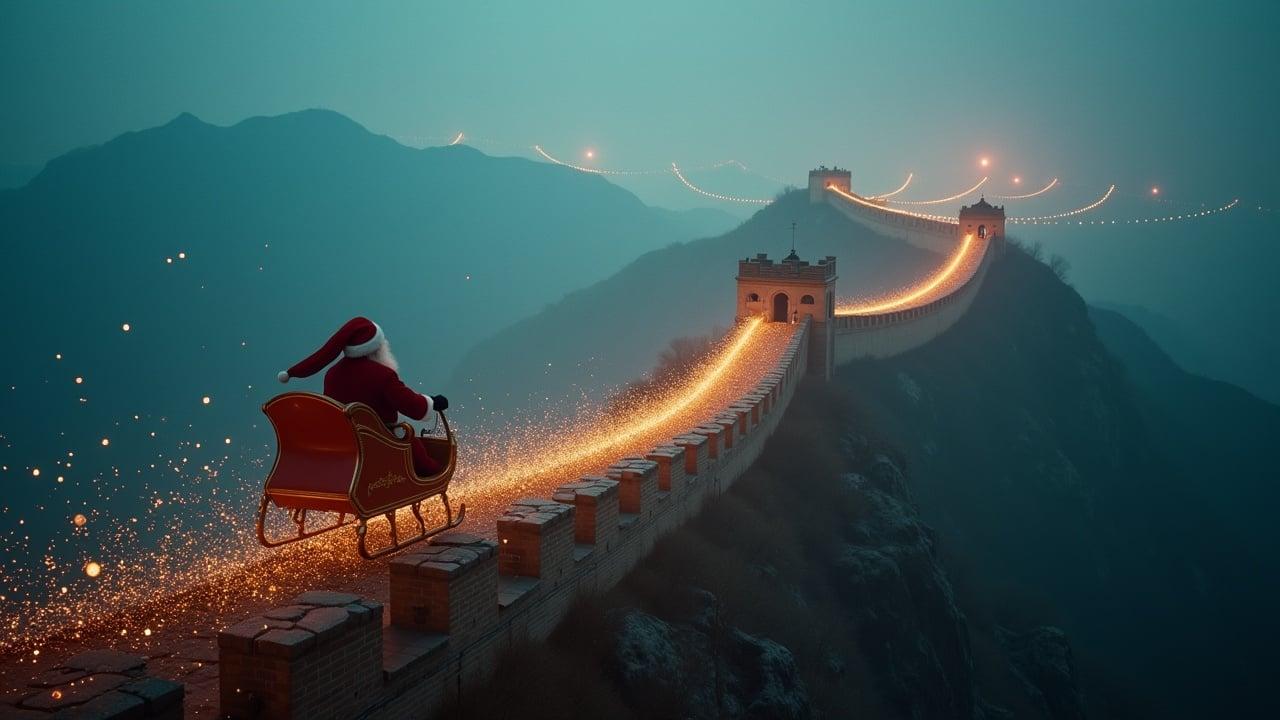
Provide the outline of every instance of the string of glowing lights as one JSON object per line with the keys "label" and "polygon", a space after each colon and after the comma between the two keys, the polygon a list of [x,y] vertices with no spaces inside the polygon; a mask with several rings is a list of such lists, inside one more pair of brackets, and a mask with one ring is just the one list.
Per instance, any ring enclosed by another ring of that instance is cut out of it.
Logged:
{"label": "string of glowing lights", "polygon": [[1072,210],[1050,215],[1040,216],[1010,217],[1005,220],[1007,224],[1025,224],[1055,220],[1074,216],[1088,212],[1097,208],[1106,202],[1117,189],[1113,183],[1102,196],[1090,204]]}
{"label": "string of glowing lights", "polygon": [[870,201],[855,194],[845,191],[834,185],[828,185],[826,189],[851,202],[873,209],[906,217],[928,220],[956,225],[958,218],[917,212],[891,207]]}
{"label": "string of glowing lights", "polygon": [[[665,169],[641,170],[625,170],[594,168],[567,162],[551,155],[539,145],[533,145],[533,150],[539,155],[552,163],[583,172],[603,175],[626,176],[637,176],[665,174],[670,171]],[[731,159],[692,168],[694,170],[713,170],[732,165],[737,167],[746,172],[755,172],[750,170],[741,162]]]}
{"label": "string of glowing lights", "polygon": [[[974,235],[970,233],[965,235],[956,250],[942,268],[918,284],[907,288],[884,299],[861,304],[847,304],[839,305],[836,310],[836,315],[871,315],[904,309],[920,304],[924,304],[950,292],[953,285],[950,281],[960,278],[959,271],[966,266],[976,266],[972,261],[972,254],[976,244],[982,244],[985,248],[985,243],[976,243]],[[944,285],[947,292],[937,293]]]}
{"label": "string of glowing lights", "polygon": [[1236,207],[1240,202],[1238,198],[1219,207],[1174,215],[1141,218],[1090,220],[1029,220],[1011,217],[1007,222],[1026,225],[1100,226],[1130,224],[1147,224],[1196,219],[1226,212]]}
{"label": "string of glowing lights", "polygon": [[964,191],[948,197],[930,200],[916,200],[912,201],[900,200],[894,200],[890,201],[898,204],[915,206],[926,205],[941,204],[954,201],[962,198],[975,192],[983,186],[989,179],[989,177],[984,177],[971,187]]}
{"label": "string of glowing lights", "polygon": [[897,195],[906,190],[912,181],[913,177],[913,173],[909,172],[907,177],[903,184],[896,189],[890,192],[878,195],[870,196],[870,199],[880,200],[884,200]]}
{"label": "string of glowing lights", "polygon": [[1020,195],[993,195],[992,198],[1003,200],[1019,200],[1032,198],[1046,193],[1058,185],[1058,178],[1053,178],[1050,183],[1043,188],[1034,192]]}
{"label": "string of glowing lights", "polygon": [[715,199],[739,203],[767,205],[774,201],[767,199],[744,198],[735,196],[731,196],[710,192],[698,187],[692,183],[686,178],[674,161],[671,165],[671,172],[675,175],[677,179],[689,189],[699,194]]}

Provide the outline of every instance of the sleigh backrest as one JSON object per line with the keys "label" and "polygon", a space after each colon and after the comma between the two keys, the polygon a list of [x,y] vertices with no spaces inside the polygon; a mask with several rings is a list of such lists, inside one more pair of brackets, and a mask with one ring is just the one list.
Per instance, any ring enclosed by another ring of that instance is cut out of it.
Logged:
{"label": "sleigh backrest", "polygon": [[344,405],[326,396],[304,392],[288,392],[271,399],[262,407],[276,431],[278,450],[276,461],[267,481],[266,489],[269,494],[280,493],[345,497],[349,494],[360,460],[360,449],[355,430]]}

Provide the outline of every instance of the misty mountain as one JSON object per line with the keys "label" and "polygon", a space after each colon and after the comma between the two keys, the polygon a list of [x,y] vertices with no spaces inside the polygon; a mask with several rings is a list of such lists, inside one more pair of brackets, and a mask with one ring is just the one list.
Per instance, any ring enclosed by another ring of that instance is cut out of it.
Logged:
{"label": "misty mountain", "polygon": [[[1127,690],[1119,694],[1161,717],[1269,716],[1276,710],[1267,679],[1277,672],[1270,641],[1280,630],[1271,605],[1280,584],[1270,509],[1278,499],[1272,450],[1280,439],[1280,408],[1231,385],[1182,371],[1140,328],[1114,312],[1088,308],[1077,293],[1024,253],[1014,250],[994,266],[970,312],[938,341],[893,360],[856,362],[841,371],[839,381],[853,388],[862,425],[903,451],[924,519],[939,532],[952,579],[966,602],[986,610],[969,618],[978,629],[1009,628],[1019,632],[1047,623],[1067,631],[1083,673],[1095,672]],[[1089,717],[1111,717],[1100,698]]]}
{"label": "misty mountain", "polygon": [[899,287],[943,262],[942,256],[876,234],[824,204],[810,204],[807,191],[791,191],[753,215],[746,223],[718,237],[700,239],[649,252],[612,276],[570,295],[476,345],[459,364],[450,384],[494,407],[520,407],[551,397],[584,393],[593,395],[605,388],[633,379],[651,368],[660,350],[673,338],[708,333],[731,326],[735,311],[737,261],[764,251],[779,260],[789,252],[792,222],[796,223],[797,253],[810,262],[827,255],[838,256],[837,296],[849,296]]}
{"label": "misty mountain", "polygon": [[[274,375],[314,351],[345,320],[360,313],[382,323],[404,367],[405,380],[429,393],[446,393],[444,375],[474,341],[623,266],[643,252],[731,227],[736,220],[715,210],[671,211],[652,208],[600,177],[523,159],[490,157],[465,146],[413,149],[372,133],[337,113],[312,110],[217,127],[186,114],[161,127],[135,132],[54,159],[24,187],[0,191],[0,224],[5,238],[0,290],[17,342],[0,362],[6,382],[5,465],[24,475],[22,492],[41,493],[48,480],[32,481],[27,467],[45,467],[68,451],[78,452],[77,477],[146,465],[158,452],[145,431],[158,431],[166,454],[197,464],[223,455],[222,437],[268,441],[257,406],[280,389]],[[173,450],[175,436],[203,447]],[[319,389],[318,378],[289,387]],[[97,447],[109,435],[112,447]]]}
{"label": "misty mountain", "polygon": [[16,163],[0,163],[0,189],[16,188],[24,185],[39,172],[40,167],[35,165]]}
{"label": "misty mountain", "polygon": [[[1043,240],[1045,247],[1070,259],[1072,284],[1092,303],[1116,307],[1153,335],[1180,364],[1195,372],[1235,383],[1271,402],[1280,402],[1280,378],[1274,371],[1275,358],[1280,354],[1280,334],[1273,331],[1274,309],[1280,301],[1280,283],[1275,282],[1275,269],[1280,266],[1280,245],[1275,244],[1274,216],[1245,201],[1228,213],[1201,220],[1072,230],[1070,226],[1027,229],[1026,236]],[[1159,204],[1110,214],[1142,216],[1165,214],[1180,206]]]}

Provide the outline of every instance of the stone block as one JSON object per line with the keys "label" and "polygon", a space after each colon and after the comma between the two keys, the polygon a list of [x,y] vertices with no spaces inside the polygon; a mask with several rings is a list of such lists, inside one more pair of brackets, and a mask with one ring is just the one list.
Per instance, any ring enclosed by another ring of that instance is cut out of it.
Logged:
{"label": "stone block", "polygon": [[587,476],[577,481],[560,486],[552,496],[557,501],[574,506],[575,533],[574,537],[575,543],[595,545],[608,545],[618,532],[619,492],[620,482],[603,477]]}
{"label": "stone block", "polygon": [[500,575],[518,575],[542,578],[556,578],[572,563],[575,528],[574,517],[574,506],[550,500],[527,499],[514,502],[497,521],[499,541],[498,569]]}
{"label": "stone block", "polygon": [[454,644],[463,644],[478,631],[497,622],[497,542],[464,533],[450,533],[432,539],[427,546],[394,558],[390,564],[391,626],[424,632],[447,634]]}

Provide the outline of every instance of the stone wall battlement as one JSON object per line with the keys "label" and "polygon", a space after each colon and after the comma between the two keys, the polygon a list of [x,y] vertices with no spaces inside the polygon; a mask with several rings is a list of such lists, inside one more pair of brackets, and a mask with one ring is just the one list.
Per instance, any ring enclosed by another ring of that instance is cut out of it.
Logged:
{"label": "stone wall battlement", "polygon": [[236,718],[401,718],[430,716],[490,677],[501,654],[517,643],[545,639],[566,615],[577,596],[607,591],[646,555],[658,539],[697,513],[704,503],[722,493],[747,470],[782,417],[808,364],[810,322],[798,326],[774,367],[764,374],[760,383],[724,409],[646,453],[618,458],[604,472],[562,485],[548,498],[520,498],[496,521],[496,542],[465,533],[447,533],[390,561],[390,607],[346,593],[306,592],[289,604],[229,627],[219,635],[221,712]]}

